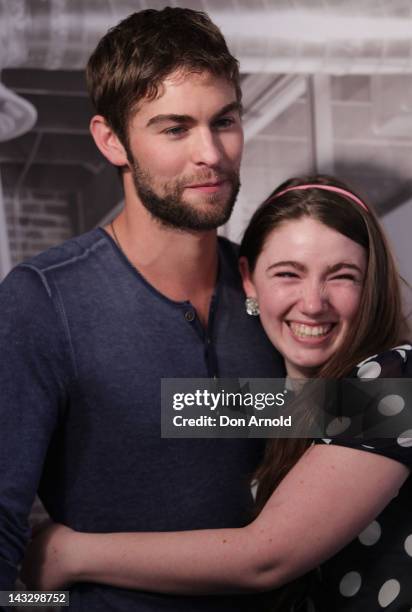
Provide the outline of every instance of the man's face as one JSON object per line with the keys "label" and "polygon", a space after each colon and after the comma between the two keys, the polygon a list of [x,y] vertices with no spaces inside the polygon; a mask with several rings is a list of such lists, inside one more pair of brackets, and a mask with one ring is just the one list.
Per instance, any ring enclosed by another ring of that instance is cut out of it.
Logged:
{"label": "man's face", "polygon": [[136,191],[140,201],[153,216],[166,226],[197,231],[213,229],[228,221],[240,186],[239,172],[243,143],[243,135],[240,118],[240,110],[233,85],[225,79],[204,72],[183,74],[174,73],[165,80],[156,99],[144,101],[133,116],[129,125],[128,159]]}

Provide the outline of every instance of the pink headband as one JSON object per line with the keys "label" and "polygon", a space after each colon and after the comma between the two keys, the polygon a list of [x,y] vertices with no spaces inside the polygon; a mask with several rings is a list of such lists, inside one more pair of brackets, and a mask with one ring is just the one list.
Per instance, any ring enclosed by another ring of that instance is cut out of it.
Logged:
{"label": "pink headband", "polygon": [[297,190],[304,190],[314,188],[337,193],[348,197],[360,206],[365,210],[368,211],[368,209],[365,203],[352,193],[342,188],[338,187],[320,184],[305,184],[303,185],[293,186],[289,187],[278,193],[274,194],[270,200],[275,199],[285,194],[290,191]]}

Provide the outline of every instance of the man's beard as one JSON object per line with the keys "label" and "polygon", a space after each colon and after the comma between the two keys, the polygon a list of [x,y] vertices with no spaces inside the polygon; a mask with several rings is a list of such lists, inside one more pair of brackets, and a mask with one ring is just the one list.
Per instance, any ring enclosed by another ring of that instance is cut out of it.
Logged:
{"label": "man's beard", "polygon": [[[219,174],[209,171],[201,176],[195,176],[169,182],[164,184],[164,193],[162,197],[154,191],[152,178],[148,172],[141,169],[134,158],[132,163],[130,163],[135,189],[142,203],[155,219],[165,226],[184,230],[203,231],[212,230],[226,223],[231,215],[240,186],[239,174],[236,170]],[[229,194],[225,196],[219,193],[213,194],[203,194],[206,200],[206,205],[187,202],[183,198],[184,188],[191,184],[202,184],[202,182],[223,181],[229,182],[231,188]]]}

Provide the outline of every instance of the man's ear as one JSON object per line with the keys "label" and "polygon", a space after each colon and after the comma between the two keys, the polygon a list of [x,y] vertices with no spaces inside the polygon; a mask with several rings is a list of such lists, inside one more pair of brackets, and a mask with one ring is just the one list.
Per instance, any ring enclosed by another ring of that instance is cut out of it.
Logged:
{"label": "man's ear", "polygon": [[252,279],[252,275],[250,270],[249,263],[246,257],[242,256],[239,260],[239,268],[242,279],[243,285],[244,290],[247,297],[257,297],[255,287]]}
{"label": "man's ear", "polygon": [[108,160],[108,161],[117,166],[123,166],[128,165],[128,162],[126,150],[113,130],[108,124],[105,118],[99,114],[92,117],[90,124],[90,131],[98,149]]}

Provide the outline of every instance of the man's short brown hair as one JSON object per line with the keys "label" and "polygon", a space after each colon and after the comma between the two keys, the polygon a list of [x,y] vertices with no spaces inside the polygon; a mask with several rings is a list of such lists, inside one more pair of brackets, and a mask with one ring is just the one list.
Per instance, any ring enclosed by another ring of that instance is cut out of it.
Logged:
{"label": "man's short brown hair", "polygon": [[241,98],[238,61],[230,54],[223,36],[218,28],[205,13],[186,8],[177,8],[167,7],[160,11],[151,9],[133,13],[114,27],[101,39],[89,60],[86,70],[88,89],[97,113],[104,117],[123,143],[127,145],[127,129],[129,120],[139,101],[144,98],[153,99],[158,95],[159,87],[166,77],[177,70],[198,72],[209,71],[232,82],[239,102]]}

